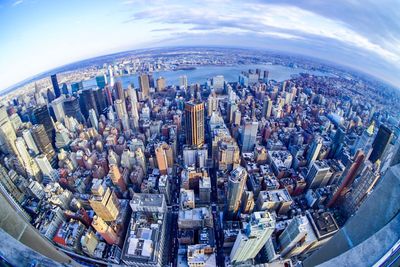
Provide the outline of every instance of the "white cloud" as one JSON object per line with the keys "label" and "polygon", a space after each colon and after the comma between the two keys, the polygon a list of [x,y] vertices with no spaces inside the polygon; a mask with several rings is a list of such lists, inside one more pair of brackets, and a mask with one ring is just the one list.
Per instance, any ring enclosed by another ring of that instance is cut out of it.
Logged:
{"label": "white cloud", "polygon": [[12,5],[14,7],[19,5],[23,3],[23,0],[19,0],[15,1]]}

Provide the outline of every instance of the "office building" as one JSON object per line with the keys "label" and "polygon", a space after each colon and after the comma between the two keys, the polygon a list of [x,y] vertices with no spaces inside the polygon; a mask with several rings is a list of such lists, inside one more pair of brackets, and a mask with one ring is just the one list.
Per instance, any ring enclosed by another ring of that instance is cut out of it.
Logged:
{"label": "office building", "polygon": [[308,183],[308,188],[312,188],[313,189],[321,187],[326,186],[330,180],[332,175],[331,169],[327,162],[328,161],[321,160],[323,161],[314,161],[306,177],[307,185]]}
{"label": "office building", "polygon": [[110,245],[114,244],[118,244],[118,236],[114,229],[103,220],[100,216],[96,215],[95,215],[92,222],[92,226],[96,231],[96,232],[100,234],[105,241]]}
{"label": "office building", "polygon": [[37,124],[42,124],[45,129],[47,135],[52,145],[55,140],[55,133],[53,121],[49,113],[47,106],[43,106],[41,107],[35,108],[33,112],[35,117],[36,123]]}
{"label": "office building", "polygon": [[292,205],[293,201],[289,193],[285,187],[284,189],[280,189],[265,191],[260,191],[256,204],[257,211],[258,210],[264,210],[275,211],[279,214],[283,214],[282,215],[286,214],[290,209],[291,204]]}
{"label": "office building", "polygon": [[187,89],[188,87],[188,81],[187,76],[183,75],[184,76],[180,76],[179,79],[179,86],[184,89]]}
{"label": "office building", "polygon": [[156,81],[156,88],[158,92],[163,91],[166,87],[166,81],[164,77],[158,77]]}
{"label": "office building", "polygon": [[228,182],[227,195],[226,214],[228,218],[232,218],[236,217],[239,210],[242,197],[247,178],[247,171],[243,167],[239,166],[231,172]]}
{"label": "office building", "polygon": [[212,113],[218,111],[218,98],[214,91],[212,91],[207,100],[207,113],[208,117],[211,117]]}
{"label": "office building", "polygon": [[256,144],[257,133],[258,129],[258,122],[250,119],[251,118],[244,118],[241,135],[241,145],[242,147],[241,152],[252,152]]}
{"label": "office building", "polygon": [[142,74],[138,77],[139,81],[139,84],[141,92],[142,99],[147,99],[149,97],[150,91],[150,85],[149,76],[146,74]]}
{"label": "office building", "polygon": [[372,144],[372,151],[368,159],[374,164],[377,160],[381,160],[388,148],[393,137],[394,136],[392,131],[386,126],[382,124],[379,128],[378,132]]}
{"label": "office building", "polygon": [[271,99],[269,97],[265,97],[263,101],[262,114],[263,117],[267,118],[267,119],[271,117],[272,109],[273,104]]}
{"label": "office building", "polygon": [[253,260],[271,236],[274,231],[275,227],[275,219],[267,210],[262,212],[255,212],[250,215],[247,221],[243,222],[243,228],[239,233],[230,254],[230,259],[233,264],[238,264],[247,262]]}
{"label": "office building", "polygon": [[315,160],[316,160],[319,154],[322,147],[322,138],[318,137],[316,137],[309,148],[307,154],[307,164],[308,168],[310,168]]}
{"label": "office building", "polygon": [[114,185],[118,187],[121,192],[125,192],[127,188],[126,189],[126,184],[122,175],[117,165],[114,164],[110,164],[109,167],[109,175]]}
{"label": "office building", "polygon": [[45,127],[41,124],[37,124],[33,126],[31,130],[34,141],[40,152],[44,154],[53,166],[54,166],[55,156],[56,155],[54,149],[46,132]]}
{"label": "office building", "polygon": [[61,92],[57,78],[57,76],[58,75],[54,74],[52,75],[51,76],[51,80],[55,96],[55,98],[57,98],[61,96]]}
{"label": "office building", "polygon": [[161,174],[164,175],[168,173],[168,169],[172,169],[173,167],[174,161],[172,148],[166,143],[164,142],[165,143],[160,143],[156,146],[155,151],[156,159],[158,168]]}
{"label": "office building", "polygon": [[188,101],[190,102],[185,103],[185,116],[186,138],[186,144],[199,147],[203,145],[205,141],[205,132],[204,109],[204,103],[200,102],[192,101]]}
{"label": "office building", "polygon": [[92,194],[89,200],[90,205],[95,212],[102,220],[107,221],[114,221],[117,219],[119,212],[119,201],[114,192],[108,187],[106,185],[101,179],[96,179],[98,180],[94,180],[91,190]]}
{"label": "office building", "polygon": [[78,122],[83,123],[85,120],[81,111],[78,99],[76,97],[72,96],[73,97],[69,97],[64,100],[64,108],[65,116],[71,117],[76,119]]}
{"label": "office building", "polygon": [[104,89],[107,83],[107,76],[104,74],[96,76],[96,82],[97,86],[101,89]]}
{"label": "office building", "polygon": [[89,114],[89,110],[91,109],[95,110],[97,116],[99,115],[99,111],[97,109],[96,101],[94,96],[93,89],[94,88],[88,88],[81,90],[79,97],[79,102],[82,113],[86,120],[88,118]]}

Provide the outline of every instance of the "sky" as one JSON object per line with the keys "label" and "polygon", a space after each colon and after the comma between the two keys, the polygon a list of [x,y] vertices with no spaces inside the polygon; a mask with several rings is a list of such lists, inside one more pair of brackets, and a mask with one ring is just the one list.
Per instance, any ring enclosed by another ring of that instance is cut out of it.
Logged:
{"label": "sky", "polygon": [[131,49],[170,46],[205,46],[210,45],[260,48],[311,56],[363,71],[400,88],[400,0],[337,0],[333,1],[315,0],[270,0],[266,1],[256,0],[239,1],[231,0],[195,0],[191,1],[157,0],[0,0],[0,90],[39,73],[70,63],[97,56]]}

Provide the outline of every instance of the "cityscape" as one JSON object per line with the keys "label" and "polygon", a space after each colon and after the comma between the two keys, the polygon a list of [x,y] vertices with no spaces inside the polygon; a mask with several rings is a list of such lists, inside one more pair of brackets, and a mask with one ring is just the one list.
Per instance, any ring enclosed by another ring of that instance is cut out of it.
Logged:
{"label": "cityscape", "polygon": [[[185,46],[149,47],[93,57],[52,69],[0,89],[0,237],[0,266],[49,266],[226,267],[396,266],[400,266],[400,90],[391,82],[358,68],[306,54],[258,48],[190,44]],[[15,7],[25,3],[17,0]]]}

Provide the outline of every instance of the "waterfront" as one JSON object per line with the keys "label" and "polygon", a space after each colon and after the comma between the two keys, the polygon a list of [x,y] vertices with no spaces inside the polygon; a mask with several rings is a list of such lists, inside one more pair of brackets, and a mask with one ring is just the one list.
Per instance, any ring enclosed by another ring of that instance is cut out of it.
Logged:
{"label": "waterfront", "polygon": [[[196,83],[204,84],[207,80],[217,75],[223,75],[226,81],[231,82],[238,81],[238,77],[240,72],[258,68],[262,70],[269,70],[269,79],[280,81],[291,78],[291,75],[302,73],[308,73],[321,76],[330,76],[331,74],[318,71],[312,71],[299,68],[292,68],[279,65],[271,65],[266,64],[262,65],[244,65],[222,66],[200,66],[193,70],[161,71],[157,71],[153,72],[154,80],[161,76],[165,78],[168,85],[179,85],[179,77],[186,74],[189,84]],[[126,88],[129,84],[133,84],[138,88],[138,75],[135,74],[117,77],[114,79],[122,81],[123,87]],[[84,86],[87,87],[96,85],[95,78],[83,82]]]}

